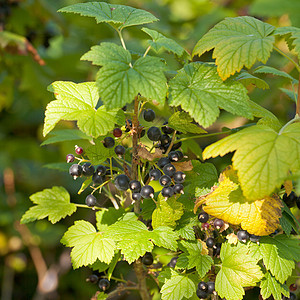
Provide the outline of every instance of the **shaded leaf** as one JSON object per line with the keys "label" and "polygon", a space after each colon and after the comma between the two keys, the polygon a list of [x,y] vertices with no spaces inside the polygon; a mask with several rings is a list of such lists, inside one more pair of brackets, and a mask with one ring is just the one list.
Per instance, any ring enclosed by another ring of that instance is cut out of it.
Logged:
{"label": "shaded leaf", "polygon": [[258,73],[271,74],[275,76],[278,76],[289,79],[292,83],[297,84],[298,82],[297,80],[287,73],[283,71],[277,69],[269,66],[259,66],[259,67],[255,69],[254,73]]}
{"label": "shaded leaf", "polygon": [[255,85],[258,88],[265,89],[269,89],[269,85],[263,80],[247,72],[243,71],[235,77],[235,79],[241,82],[246,87],[251,84]]}

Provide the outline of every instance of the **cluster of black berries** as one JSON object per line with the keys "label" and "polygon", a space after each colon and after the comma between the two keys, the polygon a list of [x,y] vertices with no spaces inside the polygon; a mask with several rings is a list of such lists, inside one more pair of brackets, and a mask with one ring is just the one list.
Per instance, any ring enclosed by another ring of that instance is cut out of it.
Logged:
{"label": "cluster of black berries", "polygon": [[297,206],[300,210],[300,195],[298,198],[294,191],[292,191],[288,196],[287,193],[284,194],[282,199],[289,208],[291,208],[297,205]]}
{"label": "cluster of black berries", "polygon": [[196,293],[197,297],[201,299],[205,299],[211,294],[216,294],[215,289],[215,282],[211,281],[206,282],[202,281],[198,283],[198,285]]}
{"label": "cluster of black berries", "polygon": [[94,284],[98,283],[99,288],[103,291],[105,291],[109,289],[110,285],[110,281],[108,279],[104,278],[103,278],[99,280],[99,276],[98,276],[95,274],[91,274],[86,280],[86,281],[91,283]]}
{"label": "cluster of black berries", "polygon": [[249,234],[246,230],[240,230],[237,232],[237,236],[238,240],[244,243],[246,243],[249,239],[251,242],[258,243],[259,243],[260,238],[261,237],[253,234]]}

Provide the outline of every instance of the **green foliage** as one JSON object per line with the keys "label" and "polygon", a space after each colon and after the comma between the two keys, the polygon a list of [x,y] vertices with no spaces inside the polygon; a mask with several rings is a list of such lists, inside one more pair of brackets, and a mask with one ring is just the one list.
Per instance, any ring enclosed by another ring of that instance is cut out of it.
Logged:
{"label": "green foliage", "polygon": [[269,298],[272,294],[275,300],[281,300],[283,295],[287,297],[289,297],[289,291],[286,285],[284,285],[280,283],[276,280],[274,276],[273,276],[268,272],[267,272],[262,280],[260,285],[262,298],[263,297],[265,299]]}

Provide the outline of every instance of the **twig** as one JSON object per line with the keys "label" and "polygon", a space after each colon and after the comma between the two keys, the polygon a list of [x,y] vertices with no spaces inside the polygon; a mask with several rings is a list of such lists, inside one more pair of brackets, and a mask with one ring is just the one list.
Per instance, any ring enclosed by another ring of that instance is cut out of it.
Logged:
{"label": "twig", "polygon": [[143,266],[141,259],[137,259],[134,264],[134,268],[138,281],[138,286],[139,292],[141,296],[142,300],[151,300],[151,298],[147,288],[146,279],[146,275],[144,271]]}
{"label": "twig", "polygon": [[300,71],[300,67],[292,58],[285,54],[285,53],[275,46],[274,45],[274,50],[276,51],[287,59],[292,63],[293,63],[296,68],[298,71],[299,73]]}
{"label": "twig", "polygon": [[299,74],[298,89],[298,93],[296,107],[296,116],[300,117],[300,74]]}

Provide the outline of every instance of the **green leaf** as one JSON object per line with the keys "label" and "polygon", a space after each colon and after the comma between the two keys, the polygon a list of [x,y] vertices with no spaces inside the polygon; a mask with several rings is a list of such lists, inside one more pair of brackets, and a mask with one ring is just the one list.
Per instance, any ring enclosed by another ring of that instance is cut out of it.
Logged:
{"label": "green leaf", "polygon": [[125,214],[125,210],[122,208],[121,208],[117,210],[115,208],[111,207],[110,207],[106,210],[97,211],[96,214],[97,228],[104,226],[102,225],[106,225],[108,226],[113,224],[119,220]]}
{"label": "green leaf", "polygon": [[116,246],[114,241],[109,237],[105,236],[99,232],[96,232],[95,228],[91,223],[81,220],[75,222],[73,226],[71,226],[61,239],[61,243],[68,247],[73,247],[71,254],[72,263],[74,269],[94,263],[98,259],[102,262],[109,264],[114,256],[114,251]]}
{"label": "green leaf", "polygon": [[160,226],[162,227],[155,228],[150,234],[151,239],[155,245],[169,249],[175,251],[177,250],[177,244],[176,240],[178,239],[178,235],[172,229],[172,228],[165,226]]}
{"label": "green leaf", "polygon": [[142,30],[152,38],[152,40],[148,40],[148,43],[154,51],[159,52],[159,50],[164,49],[169,52],[171,52],[179,56],[183,55],[184,51],[185,51],[183,47],[181,47],[178,43],[171,39],[166,37],[160,33],[154,30],[152,30],[148,28],[142,28]]}
{"label": "green leaf", "polygon": [[52,136],[45,140],[41,145],[42,146],[59,142],[65,141],[78,140],[80,139],[91,140],[91,138],[81,131],[76,129],[66,129],[62,130],[56,130],[51,132],[51,134]]}
{"label": "green leaf", "polygon": [[114,4],[110,4],[103,2],[89,2],[87,3],[80,3],[71,5],[63,8],[58,11],[60,12],[75,13],[83,16],[94,17],[96,18],[97,23],[107,23],[120,30],[126,27],[144,24],[151,23],[159,20],[150,13],[144,10],[134,8],[127,6]]}
{"label": "green leaf", "polygon": [[267,236],[261,238],[259,245],[251,243],[250,249],[253,256],[254,256],[258,259],[262,259],[265,267],[280,283],[284,283],[287,279],[292,273],[292,271],[295,267],[295,261],[300,261],[300,247],[299,240],[290,238],[283,234],[272,237]]}
{"label": "green leaf", "polygon": [[176,267],[180,269],[184,269],[188,268],[189,262],[188,258],[188,254],[187,253],[183,253],[179,255],[177,260]]}
{"label": "green leaf", "polygon": [[55,186],[50,189],[45,189],[30,196],[30,200],[36,205],[29,208],[21,218],[21,223],[23,224],[48,217],[48,220],[53,224],[64,218],[68,215],[72,215],[77,209],[76,205],[70,202],[70,196],[68,192],[62,187]]}
{"label": "green leaf", "polygon": [[108,269],[109,267],[109,265],[97,259],[96,262],[95,262],[92,264],[88,266],[94,271],[98,271],[100,273]]}
{"label": "green leaf", "polygon": [[296,103],[297,102],[298,94],[291,90],[283,88],[279,88],[282,92],[286,94],[290,99]]}
{"label": "green leaf", "polygon": [[171,270],[171,278],[166,280],[164,284],[161,289],[162,299],[163,300],[181,300],[184,296],[188,299],[195,293],[196,289],[196,287],[193,281],[186,276],[180,274],[173,270]]}
{"label": "green leaf", "polygon": [[264,299],[268,299],[271,295],[273,296],[275,300],[281,300],[283,295],[287,297],[289,297],[289,291],[286,285],[284,285],[280,283],[268,272],[267,272],[261,282],[260,285],[261,290],[260,293]]}
{"label": "green leaf", "polygon": [[176,196],[171,197],[166,200],[162,199],[162,196],[159,196],[159,200],[157,206],[152,215],[152,224],[153,228],[157,228],[161,226],[166,226],[174,228],[176,225],[176,221],[180,219],[183,213],[183,206],[179,201],[178,203],[175,197]]}
{"label": "green leaf", "polygon": [[105,135],[114,128],[114,124],[119,122],[122,115],[125,121],[124,112],[116,109],[111,111],[108,111],[105,106],[101,106],[97,109],[95,109],[99,99],[99,94],[94,82],[89,82],[77,84],[69,82],[58,81],[49,86],[48,89],[53,92],[57,100],[51,101],[47,106],[45,116],[43,135],[46,136],[55,126],[60,120],[67,120],[72,121],[76,120],[80,130],[90,136],[97,137],[101,135]]}
{"label": "green leaf", "polygon": [[199,224],[199,222],[197,218],[193,212],[185,212],[182,216],[180,220],[179,219],[178,224],[175,230],[176,230],[177,234],[181,237],[188,240],[195,240],[195,234],[194,229],[193,227]]}
{"label": "green leaf", "polygon": [[251,84],[255,85],[258,88],[265,89],[269,89],[269,85],[263,80],[257,77],[256,77],[249,73],[244,71],[243,71],[235,77],[235,79],[242,83],[246,87]]}
{"label": "green leaf", "polygon": [[278,187],[280,187],[286,177],[287,177],[289,170],[296,171],[300,169],[300,123],[294,123],[289,125],[279,134],[269,127],[257,125],[246,128],[219,141],[209,146],[204,150],[203,155],[204,159],[218,156],[222,156],[227,153],[235,151],[232,158],[234,170],[237,170],[239,179],[244,195],[250,200],[257,200],[269,195]]}
{"label": "green leaf", "polygon": [[108,295],[107,294],[103,292],[99,292],[97,295],[97,300],[103,300],[107,299]]}
{"label": "green leaf", "polygon": [[139,93],[148,99],[155,100],[162,104],[164,103],[167,91],[166,79],[164,73],[166,66],[159,58],[148,56],[138,58],[131,67],[131,56],[129,51],[120,46],[110,43],[103,43],[99,46],[95,46],[81,58],[90,61],[97,65],[103,66],[99,71],[97,75],[97,86],[101,95],[101,99],[108,108],[121,108],[127,103],[131,103],[138,94]]}
{"label": "green leaf", "polygon": [[241,16],[243,17],[227,18],[216,25],[198,41],[193,51],[193,56],[197,55],[201,56],[204,52],[209,51],[214,48],[213,54],[213,58],[216,58],[216,63],[218,67],[218,72],[222,79],[224,80],[235,73],[240,71],[244,67],[251,68],[256,61],[260,61],[266,63],[272,50],[275,39],[272,35],[275,28],[271,25],[249,16]]}
{"label": "green leaf", "polygon": [[193,119],[187,113],[183,112],[175,112],[168,120],[168,126],[176,130],[186,134],[187,133],[194,133],[196,134],[207,133],[207,132],[195,124],[192,123]]}
{"label": "green leaf", "polygon": [[242,299],[245,293],[243,287],[255,286],[258,281],[263,277],[263,273],[261,272],[260,268],[257,264],[257,260],[252,256],[248,254],[248,246],[238,242],[236,246],[228,243],[223,243],[221,250],[220,257],[222,261],[221,268],[217,275],[215,283],[215,287],[218,294],[221,298],[225,297],[227,299],[234,300],[238,300]]}
{"label": "green leaf", "polygon": [[205,255],[201,254],[202,248],[202,244],[198,241],[193,242],[181,241],[181,243],[186,250],[184,253],[187,255],[188,263],[188,269],[195,267],[200,277],[200,278],[204,278],[207,272],[210,270],[213,263],[213,259],[208,255]]}
{"label": "green leaf", "polygon": [[230,79],[225,82],[222,81],[218,74],[215,66],[198,63],[192,63],[177,72],[179,73],[170,81],[171,97],[169,97],[169,104],[172,106],[180,106],[194,118],[196,122],[205,127],[210,126],[217,118],[219,114],[219,108],[225,109],[225,110],[234,114],[243,116],[250,119],[253,117],[248,102],[247,89],[240,83],[234,80]]}
{"label": "green leaf", "polygon": [[113,258],[109,266],[109,268],[107,272],[107,279],[110,280],[114,270],[121,256],[120,252],[119,253],[119,250]]}

